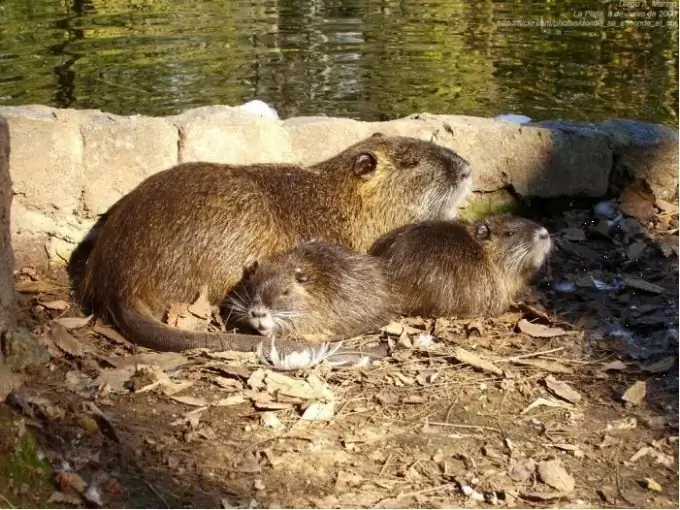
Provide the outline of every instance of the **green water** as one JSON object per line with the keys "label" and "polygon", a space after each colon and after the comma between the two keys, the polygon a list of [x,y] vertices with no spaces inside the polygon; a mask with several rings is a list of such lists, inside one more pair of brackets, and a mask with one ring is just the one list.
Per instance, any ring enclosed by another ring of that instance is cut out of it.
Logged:
{"label": "green water", "polygon": [[281,116],[323,114],[369,120],[391,119],[416,112],[469,114],[486,116],[516,112],[538,119],[555,118],[596,121],[613,116],[677,125],[678,106],[678,7],[677,2],[595,1],[318,0],[0,0],[0,105],[39,103],[60,107],[95,108],[121,114],[166,115],[207,104],[239,104],[258,97],[275,107]]}

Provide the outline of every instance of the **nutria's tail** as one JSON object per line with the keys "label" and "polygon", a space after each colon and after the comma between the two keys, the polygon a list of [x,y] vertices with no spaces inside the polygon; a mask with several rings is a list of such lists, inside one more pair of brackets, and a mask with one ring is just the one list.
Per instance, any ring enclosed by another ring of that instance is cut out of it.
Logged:
{"label": "nutria's tail", "polygon": [[[263,336],[220,332],[213,333],[205,332],[196,332],[170,327],[152,316],[141,303],[137,303],[134,311],[123,306],[117,307],[117,313],[112,314],[116,324],[123,334],[128,336],[130,340],[142,346],[156,350],[176,352],[197,348],[205,348],[213,350],[226,351],[255,352],[262,345],[266,354],[270,349],[266,346],[272,342]],[[318,347],[310,343],[276,339],[276,346],[277,350],[284,353]]]}
{"label": "nutria's tail", "polygon": [[[117,313],[113,314],[114,321],[123,334],[128,336],[130,340],[142,346],[160,351],[178,352],[195,348],[204,348],[221,351],[257,352],[277,368],[287,368],[295,364],[295,358],[288,362],[284,359],[292,353],[302,354],[305,350],[312,365],[332,356],[332,362],[339,365],[356,364],[362,357],[383,358],[388,354],[382,346],[362,352],[337,349],[342,345],[333,346],[332,342],[338,342],[337,338],[331,339],[323,345],[302,341],[295,341],[280,339],[272,340],[263,336],[220,332],[216,333],[194,332],[171,327],[154,318],[146,309],[146,307],[138,302],[134,308],[139,311],[134,311],[123,306],[117,307]],[[276,347],[277,355],[273,355],[272,347]]]}

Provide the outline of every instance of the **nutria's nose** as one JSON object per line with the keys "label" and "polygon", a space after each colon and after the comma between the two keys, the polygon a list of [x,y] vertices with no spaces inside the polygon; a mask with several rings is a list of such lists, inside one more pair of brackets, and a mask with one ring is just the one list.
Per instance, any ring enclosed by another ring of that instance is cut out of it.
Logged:
{"label": "nutria's nose", "polygon": [[537,238],[540,240],[549,240],[550,238],[549,232],[544,228],[542,228],[537,231]]}
{"label": "nutria's nose", "polygon": [[256,318],[261,318],[265,317],[269,314],[268,313],[266,309],[262,307],[257,307],[250,309],[249,313],[251,317]]}
{"label": "nutria's nose", "polygon": [[465,179],[471,176],[471,169],[470,165],[466,161],[459,157],[454,157],[454,165],[458,166],[459,175],[461,179]]}

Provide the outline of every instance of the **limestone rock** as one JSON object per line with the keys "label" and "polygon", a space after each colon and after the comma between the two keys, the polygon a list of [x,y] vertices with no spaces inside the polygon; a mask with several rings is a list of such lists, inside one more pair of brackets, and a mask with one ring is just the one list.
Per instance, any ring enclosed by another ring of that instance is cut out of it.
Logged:
{"label": "limestone rock", "polygon": [[169,121],[163,118],[146,117],[137,115],[128,117],[105,114],[96,111],[86,114],[72,110],[62,111],[61,115],[70,114],[74,123],[80,120],[80,127],[84,144],[84,211],[87,217],[91,218],[106,211],[112,204],[147,177],[178,163],[178,131]]}
{"label": "limestone rock", "polygon": [[600,129],[607,133],[610,137],[616,159],[616,164],[613,172],[617,179],[631,178],[644,180],[657,198],[672,202],[676,201],[678,197],[678,130],[665,126],[630,120],[619,119],[604,122],[600,125]]}
{"label": "limestone rock", "polygon": [[239,108],[218,105],[196,108],[166,119],[175,125],[179,131],[179,162],[200,161],[233,164],[272,163],[293,161],[290,139],[281,121],[257,117]]}
{"label": "limestone rock", "polygon": [[36,336],[25,328],[16,327],[2,333],[2,349],[6,366],[12,370],[18,372],[30,367],[45,363],[51,359],[49,352],[41,345]]}
{"label": "limestone rock", "polygon": [[10,170],[15,194],[23,196],[34,209],[52,211],[57,210],[71,214],[78,208],[83,176],[83,145],[78,123],[64,118],[56,118],[52,109],[40,106],[21,106],[19,107],[0,107],[0,113],[9,123],[12,148],[10,155]]}
{"label": "limestone rock", "polygon": [[362,139],[367,137],[375,132],[370,123],[347,119],[323,117],[300,117],[284,120],[283,125],[287,132],[292,146],[293,162],[303,166],[309,166],[320,162],[331,157]]}

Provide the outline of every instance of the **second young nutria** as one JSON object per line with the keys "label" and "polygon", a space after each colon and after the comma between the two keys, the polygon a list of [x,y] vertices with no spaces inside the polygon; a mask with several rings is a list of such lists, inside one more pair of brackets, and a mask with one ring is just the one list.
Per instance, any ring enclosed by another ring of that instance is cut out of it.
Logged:
{"label": "second young nutria", "polygon": [[349,337],[376,330],[385,325],[396,316],[396,308],[392,302],[393,295],[382,259],[354,251],[342,245],[319,242],[308,242],[286,252],[279,253],[255,263],[245,269],[243,278],[232,290],[227,297],[225,307],[237,322],[267,336],[295,336],[317,335],[322,337],[337,336]]}
{"label": "second young nutria", "polygon": [[551,249],[549,232],[542,226],[530,220],[509,214],[500,214],[472,223],[453,221],[428,221],[402,226],[378,239],[368,252],[386,260],[388,272],[401,296],[401,312],[407,315],[464,317],[499,314],[506,310],[518,292],[534,275],[544,263]]}
{"label": "second young nutria", "polygon": [[303,242],[313,239],[345,245],[357,251],[365,251],[377,237],[401,225],[420,220],[455,217],[457,208],[469,191],[471,178],[469,164],[454,152],[433,143],[405,137],[390,137],[377,134],[353,145],[330,159],[309,167],[280,164],[239,166],[211,163],[184,163],[150,176],[112,207],[89,242],[93,246],[86,256],[81,280],[74,283],[78,302],[88,311],[111,321],[134,342],[159,350],[181,350],[181,346],[219,347],[224,345],[224,336],[192,336],[186,331],[181,338],[168,336],[173,330],[158,321],[172,302],[192,302],[206,285],[211,304],[220,303],[241,277],[242,268],[270,255],[291,249]]}

